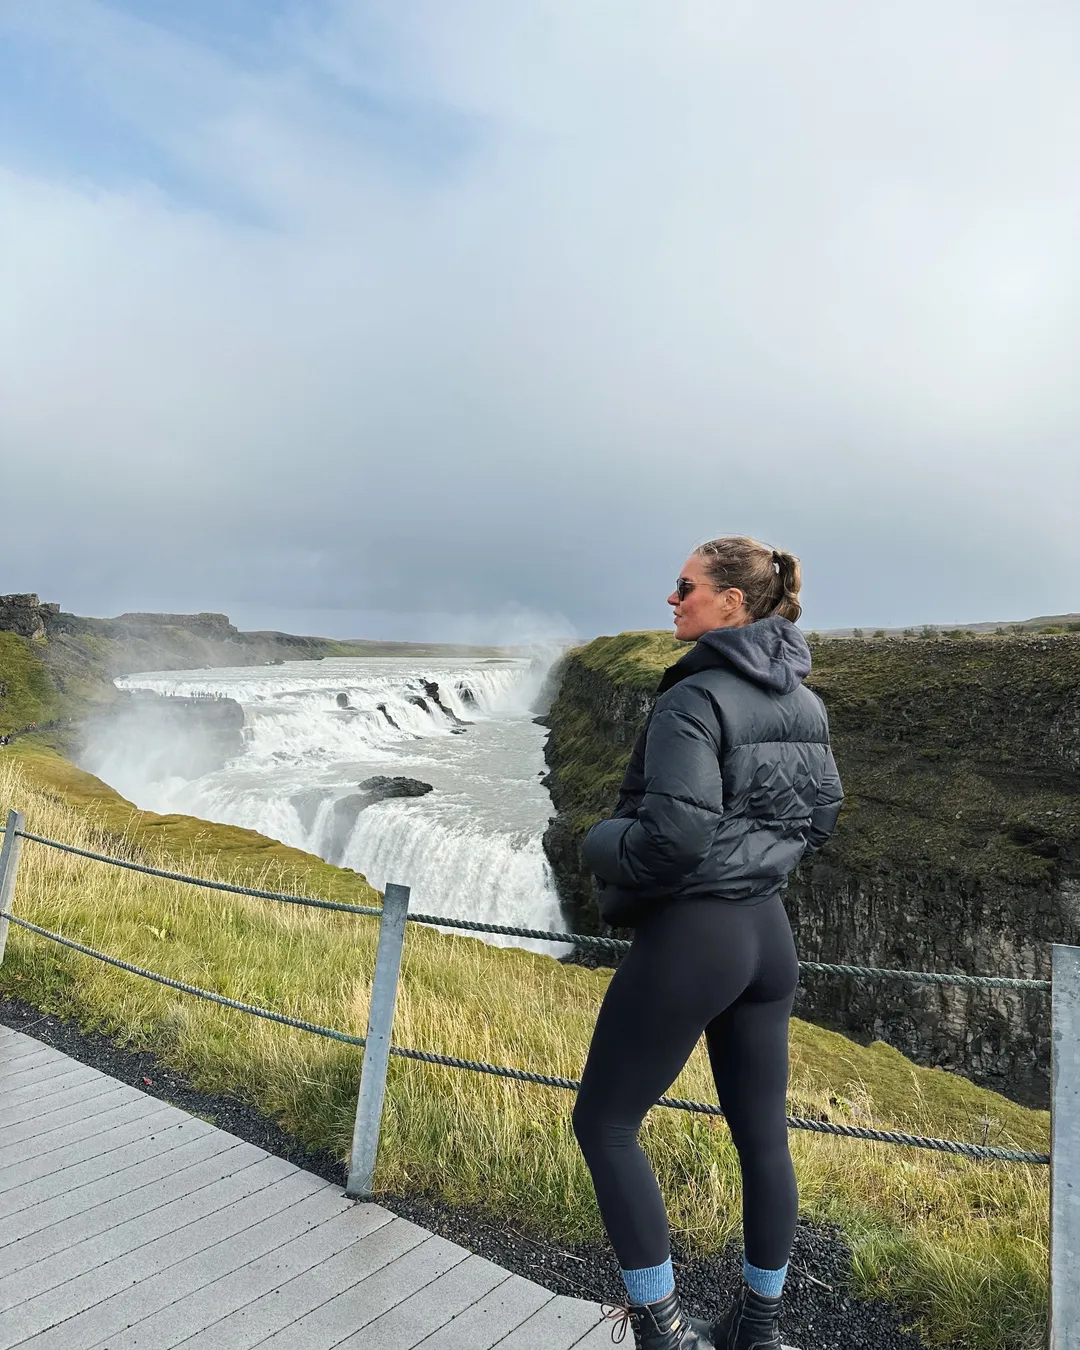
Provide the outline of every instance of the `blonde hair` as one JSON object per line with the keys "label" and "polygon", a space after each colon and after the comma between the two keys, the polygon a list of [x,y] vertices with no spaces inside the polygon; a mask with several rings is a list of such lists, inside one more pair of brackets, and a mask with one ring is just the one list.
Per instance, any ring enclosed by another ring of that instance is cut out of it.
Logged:
{"label": "blonde hair", "polygon": [[790,553],[778,550],[751,538],[739,536],[725,536],[708,541],[695,549],[694,554],[702,558],[707,578],[719,589],[735,587],[743,592],[745,607],[752,621],[777,615],[796,623],[803,612],[798,597],[801,586],[801,571],[799,559]]}

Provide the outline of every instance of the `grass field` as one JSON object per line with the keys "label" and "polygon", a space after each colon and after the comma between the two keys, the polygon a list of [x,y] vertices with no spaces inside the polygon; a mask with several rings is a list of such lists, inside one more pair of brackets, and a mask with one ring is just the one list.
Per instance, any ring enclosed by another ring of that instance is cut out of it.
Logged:
{"label": "grass field", "polygon": [[[840,1224],[853,1246],[856,1289],[897,1298],[920,1315],[925,1337],[993,1350],[1044,1344],[1047,1293],[1048,1169],[972,1162],[920,1151],[797,1133],[792,1139],[805,1217]],[[123,958],[236,998],[363,1034],[377,935],[376,921],[215,894],[91,863],[28,843],[24,846],[15,912]],[[12,926],[0,989],[154,1053],[206,1091],[235,1093],[272,1116],[307,1145],[347,1156],[361,1052],[219,1008],[99,964]],[[377,1185],[390,1191],[421,1191],[514,1218],[550,1236],[574,1241],[602,1236],[591,1185],[570,1130],[571,1093],[396,1060],[391,1062]],[[561,966],[547,958],[410,926],[407,936],[394,1040],[402,1045],[577,1078],[609,972]],[[25,742],[0,753],[0,811],[17,805],[33,831],[71,843],[219,879],[371,903],[374,894],[362,879],[246,830],[139,812],[56,754]],[[1025,1109],[945,1072],[918,1068],[884,1045],[864,1047],[806,1023],[793,1024],[792,1113],[1039,1150],[1048,1148],[1048,1114]],[[738,1163],[722,1122],[659,1109],[645,1122],[644,1141],[670,1203],[671,1221],[699,1252],[715,1251],[739,1230]],[[680,1096],[714,1099],[705,1058],[698,1053],[673,1089]]]}

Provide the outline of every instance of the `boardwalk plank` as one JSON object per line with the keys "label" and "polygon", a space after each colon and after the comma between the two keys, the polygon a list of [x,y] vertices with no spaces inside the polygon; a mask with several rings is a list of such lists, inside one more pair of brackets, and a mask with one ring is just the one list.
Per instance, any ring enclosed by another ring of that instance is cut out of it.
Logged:
{"label": "boardwalk plank", "polygon": [[91,1350],[98,1345],[113,1350],[129,1346],[172,1345],[200,1330],[217,1315],[205,1310],[202,1300],[234,1272],[246,1269],[255,1258],[272,1254],[280,1247],[308,1237],[314,1239],[349,1206],[336,1188],[325,1186],[312,1194],[290,1196],[293,1202],[218,1241],[212,1231],[204,1231],[200,1247],[176,1262],[166,1246],[160,1246],[151,1268],[143,1267],[142,1276],[83,1308],[74,1315],[26,1343],[36,1350]]}
{"label": "boardwalk plank", "polygon": [[126,1090],[92,1074],[81,1074],[60,1083],[29,1087],[14,1093],[0,1104],[0,1137],[8,1140],[12,1135],[14,1127],[29,1125],[29,1133],[32,1137],[42,1121],[48,1123],[53,1114],[80,1108],[96,1098]]}
{"label": "boardwalk plank", "polygon": [[184,1117],[173,1108],[157,1103],[157,1110],[152,1107],[142,1114],[125,1108],[119,1120],[108,1123],[96,1132],[92,1127],[79,1138],[69,1138],[54,1149],[27,1157],[18,1156],[16,1160],[0,1166],[0,1197],[31,1181],[48,1177],[62,1177],[67,1165],[75,1166],[99,1158],[136,1140],[144,1140],[154,1133],[174,1125],[193,1123],[191,1117]]}
{"label": "boardwalk plank", "polygon": [[[609,1320],[602,1320],[579,1341],[574,1343],[573,1350],[611,1350],[613,1329],[616,1324]],[[628,1336],[632,1337],[632,1331],[628,1331]],[[597,1317],[601,1316],[598,1310]]]}
{"label": "boardwalk plank", "polygon": [[467,1258],[468,1254],[456,1245],[434,1236],[425,1236],[424,1240],[400,1257],[258,1344],[278,1350],[333,1350],[347,1335],[364,1327]]}
{"label": "boardwalk plank", "polygon": [[[111,1170],[99,1176],[96,1180],[80,1186],[71,1183],[71,1168],[59,1173],[60,1180],[67,1178],[70,1184],[59,1194],[13,1213],[9,1212],[0,1221],[0,1252],[9,1244],[54,1225],[59,1229],[67,1229],[74,1218],[96,1208],[117,1205],[121,1192],[124,1197],[136,1196],[142,1189],[160,1184],[163,1174],[174,1175],[222,1152],[222,1143],[216,1132],[209,1129],[199,1134],[192,1132],[178,1147],[167,1150],[159,1147],[151,1156],[121,1173]],[[107,1213],[104,1226],[114,1221]],[[5,1212],[10,1209],[5,1196]]]}
{"label": "boardwalk plank", "polygon": [[[0,1278],[0,1309],[11,1304],[10,1293],[26,1284],[17,1274],[27,1266],[35,1265],[37,1274],[49,1266],[51,1260],[101,1234],[109,1235],[112,1254],[121,1254],[124,1249],[120,1244],[141,1232],[137,1224],[154,1213],[184,1201],[199,1208],[215,1205],[214,1187],[261,1162],[260,1151],[225,1136],[210,1139],[210,1156],[201,1158],[172,1175],[160,1177],[154,1183],[131,1193],[124,1192],[90,1209],[10,1244],[5,1250],[2,1263],[5,1274]],[[53,1261],[59,1271],[65,1269],[61,1263]]]}
{"label": "boardwalk plank", "polygon": [[275,1178],[275,1170],[265,1162],[249,1164],[233,1174],[211,1180],[214,1163],[211,1159],[200,1187],[104,1231],[99,1230],[47,1256],[39,1256],[40,1235],[26,1239],[26,1256],[15,1243],[9,1251],[5,1269],[12,1272],[0,1277],[0,1310],[12,1306],[155,1240],[163,1234],[175,1231],[264,1187]]}
{"label": "boardwalk plank", "polygon": [[54,1151],[65,1146],[71,1140],[98,1133],[107,1125],[104,1116],[115,1122],[134,1109],[126,1088],[119,1086],[86,1103],[49,1113],[36,1121],[32,1120],[6,1128],[0,1136],[0,1166],[41,1153]]}
{"label": "boardwalk plank", "polygon": [[[57,1196],[68,1194],[78,1204],[77,1194],[82,1188],[105,1178],[111,1178],[117,1186],[128,1184],[131,1169],[147,1161],[164,1159],[164,1155],[211,1131],[213,1127],[201,1121],[189,1118],[185,1120],[160,1122],[156,1127],[152,1124],[132,1138],[133,1124],[117,1127],[127,1133],[127,1138],[116,1141],[113,1147],[18,1183],[0,1184],[1,1204],[4,1214],[12,1216],[29,1207],[46,1203]],[[156,1118],[152,1115],[142,1119],[151,1122]]]}
{"label": "boardwalk plank", "polygon": [[17,1058],[7,1057],[0,1049],[0,1084],[5,1085],[14,1079],[36,1075],[40,1077],[57,1076],[78,1071],[88,1074],[97,1073],[95,1069],[78,1061],[45,1049],[38,1052],[31,1052],[25,1056]]}
{"label": "boardwalk plank", "polygon": [[46,1062],[57,1057],[58,1053],[47,1045],[24,1037],[20,1043],[0,1039],[0,1076],[24,1065]]}
{"label": "boardwalk plank", "polygon": [[457,1315],[472,1307],[492,1290],[509,1280],[509,1273],[481,1257],[469,1254],[465,1258],[444,1274],[415,1292],[340,1343],[340,1350],[383,1350],[391,1346],[398,1350],[411,1350]]}
{"label": "boardwalk plank", "polygon": [[[324,1190],[277,1216],[243,1233],[223,1250],[217,1247],[202,1252],[169,1270],[168,1286],[180,1293],[151,1318],[144,1317],[124,1331],[108,1336],[107,1350],[168,1350],[206,1331],[206,1340],[218,1345],[217,1323],[231,1314],[273,1294],[294,1277],[354,1246],[391,1219],[390,1215],[370,1207],[363,1211],[346,1199],[338,1188],[327,1185]],[[155,1311],[143,1284],[131,1291],[131,1307]],[[67,1339],[58,1342],[54,1350],[78,1350]]]}
{"label": "boardwalk plank", "polygon": [[0,1350],[21,1342],[101,1302],[118,1291],[163,1272],[194,1253],[228,1239],[274,1213],[289,1207],[313,1192],[312,1179],[295,1169],[272,1185],[259,1188],[239,1202],[225,1203],[219,1212],[179,1227],[168,1226],[154,1240],[125,1251],[123,1255],[110,1260],[107,1249],[97,1251],[71,1279],[42,1291],[36,1297],[9,1310],[0,1320]]}
{"label": "boardwalk plank", "polygon": [[357,1205],[353,1211],[373,1210],[372,1221],[384,1220],[371,1234],[277,1288],[255,1302],[241,1306],[208,1329],[205,1339],[199,1334],[181,1343],[176,1350],[194,1350],[200,1341],[204,1345],[212,1342],[214,1350],[249,1350],[353,1286],[427,1239],[429,1235],[422,1229],[372,1205]]}
{"label": "boardwalk plank", "polygon": [[479,1300],[418,1343],[425,1350],[489,1350],[525,1322],[554,1297],[549,1291],[517,1275],[512,1275]]}
{"label": "boardwalk plank", "polygon": [[597,1305],[558,1295],[501,1342],[497,1342],[496,1350],[570,1350],[578,1345],[583,1338],[594,1331],[602,1316]]}

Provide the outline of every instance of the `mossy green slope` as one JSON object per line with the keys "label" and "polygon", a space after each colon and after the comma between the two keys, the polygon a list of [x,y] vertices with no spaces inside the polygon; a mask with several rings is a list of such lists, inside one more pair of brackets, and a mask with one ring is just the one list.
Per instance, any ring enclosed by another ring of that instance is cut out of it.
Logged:
{"label": "mossy green slope", "polygon": [[33,643],[13,633],[0,632],[0,735],[24,728],[32,722],[45,722],[66,714],[65,701]]}

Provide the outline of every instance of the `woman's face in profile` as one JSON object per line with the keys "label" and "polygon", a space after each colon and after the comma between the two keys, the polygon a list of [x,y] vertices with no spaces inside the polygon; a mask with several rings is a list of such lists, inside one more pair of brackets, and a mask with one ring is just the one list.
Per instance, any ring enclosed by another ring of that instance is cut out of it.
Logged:
{"label": "woman's face in profile", "polygon": [[678,641],[695,642],[702,634],[717,628],[740,626],[750,621],[744,608],[742,591],[734,587],[718,591],[706,575],[703,560],[696,554],[689,557],[680,571],[677,587],[667,598],[667,602],[674,610],[674,636]]}

